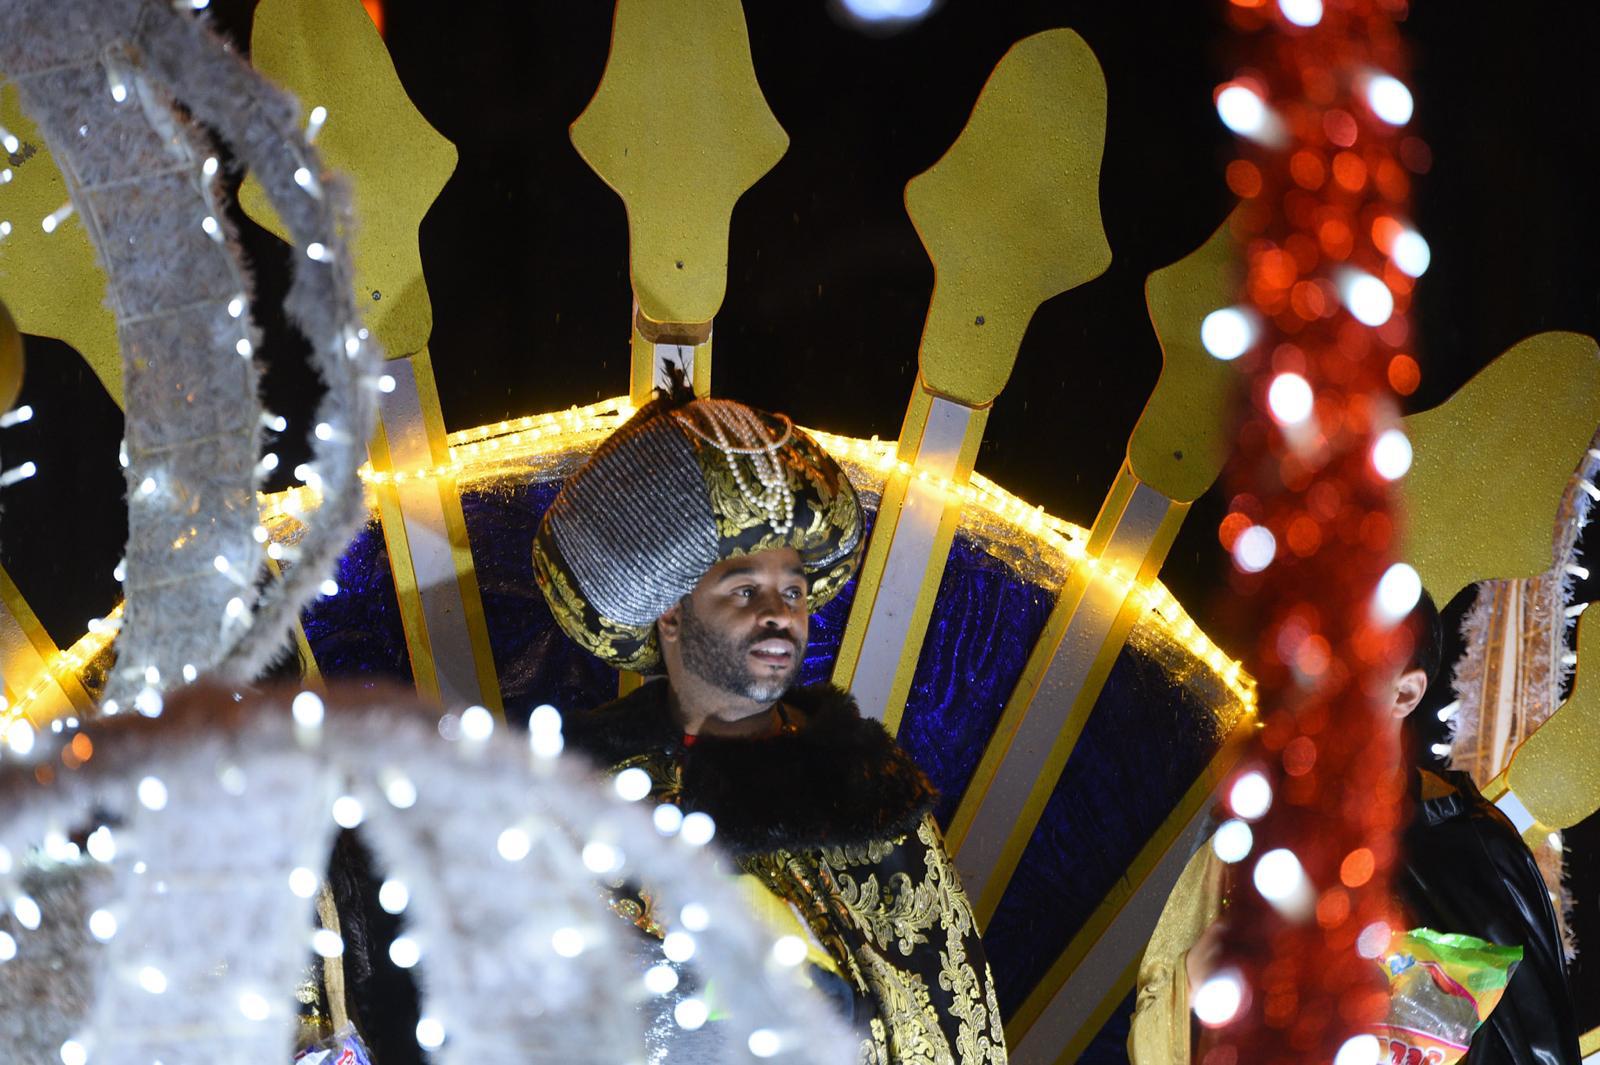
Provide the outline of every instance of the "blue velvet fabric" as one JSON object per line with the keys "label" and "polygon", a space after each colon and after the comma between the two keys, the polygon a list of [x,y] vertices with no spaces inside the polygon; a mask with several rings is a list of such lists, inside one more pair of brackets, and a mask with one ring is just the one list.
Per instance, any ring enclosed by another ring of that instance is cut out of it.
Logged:
{"label": "blue velvet fabric", "polygon": [[1055,602],[1055,593],[1019,579],[1016,571],[969,538],[959,534],[952,545],[897,738],[941,792],[935,815],[945,827],[956,809]]}
{"label": "blue velvet fabric", "polygon": [[[1209,710],[1172,683],[1159,665],[1125,648],[985,938],[1004,1010],[1012,1013],[1209,758],[1218,740]],[[955,538],[903,719],[899,737],[942,793],[937,815],[948,823],[1054,603],[1055,589],[1034,585],[963,532]],[[534,706],[548,702],[565,711],[599,706],[616,696],[617,672],[585,653],[559,630],[534,582],[530,547],[535,526],[561,486],[558,482],[467,490],[462,503],[507,717],[521,723]],[[339,565],[340,594],[315,605],[304,617],[307,636],[324,676],[412,678],[382,533],[375,523],[358,536]],[[802,668],[803,682],[825,681],[831,672],[856,588],[854,580],[812,619],[811,640]]]}
{"label": "blue velvet fabric", "polygon": [[1011,1016],[1211,759],[1224,738],[1212,712],[1195,694],[1175,683],[1156,661],[1124,646],[984,935],[1003,1015]]}
{"label": "blue velvet fabric", "polygon": [[1136,996],[1135,991],[1129,993],[1117,1007],[1076,1061],[1075,1065],[1129,1065],[1127,1043]]}

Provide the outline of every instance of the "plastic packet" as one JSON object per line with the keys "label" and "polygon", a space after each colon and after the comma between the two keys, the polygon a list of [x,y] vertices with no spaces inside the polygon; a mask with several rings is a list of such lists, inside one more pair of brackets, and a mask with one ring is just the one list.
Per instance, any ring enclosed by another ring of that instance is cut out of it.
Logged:
{"label": "plastic packet", "polygon": [[1389,1065],[1450,1065],[1465,1055],[1473,1035],[1500,1000],[1523,951],[1520,946],[1500,946],[1466,935],[1438,933],[1424,927],[1395,937],[1380,960],[1390,984],[1390,1007],[1387,1020],[1373,1029],[1380,1042],[1381,1060]]}
{"label": "plastic packet", "polygon": [[371,1056],[360,1036],[352,1025],[346,1025],[331,1036],[301,1053],[294,1061],[294,1065],[373,1065]]}

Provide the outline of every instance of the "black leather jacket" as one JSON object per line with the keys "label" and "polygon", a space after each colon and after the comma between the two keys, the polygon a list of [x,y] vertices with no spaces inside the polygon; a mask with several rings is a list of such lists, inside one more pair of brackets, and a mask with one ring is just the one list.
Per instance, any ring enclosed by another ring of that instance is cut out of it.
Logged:
{"label": "black leather jacket", "polygon": [[1469,934],[1499,944],[1523,946],[1524,954],[1503,998],[1473,1040],[1465,1065],[1577,1065],[1580,1061],[1577,1026],[1553,906],[1533,858],[1512,824],[1478,792],[1467,774],[1444,771],[1432,775],[1448,787],[1430,786],[1428,798],[1421,797],[1421,778],[1413,774],[1415,810],[1403,839],[1404,861],[1395,884],[1412,923],[1443,931]]}

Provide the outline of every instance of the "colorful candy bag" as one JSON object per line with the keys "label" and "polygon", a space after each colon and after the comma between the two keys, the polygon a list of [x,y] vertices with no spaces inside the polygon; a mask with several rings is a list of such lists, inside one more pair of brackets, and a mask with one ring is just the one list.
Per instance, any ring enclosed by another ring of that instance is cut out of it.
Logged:
{"label": "colorful candy bag", "polygon": [[347,1025],[327,1039],[306,1051],[295,1059],[295,1065],[373,1065],[370,1054],[353,1026]]}
{"label": "colorful candy bag", "polygon": [[1451,1065],[1466,1054],[1472,1035],[1499,1002],[1523,951],[1521,947],[1499,946],[1470,936],[1438,933],[1424,927],[1395,937],[1380,960],[1390,981],[1390,1009],[1386,1023],[1374,1027],[1386,1065]]}

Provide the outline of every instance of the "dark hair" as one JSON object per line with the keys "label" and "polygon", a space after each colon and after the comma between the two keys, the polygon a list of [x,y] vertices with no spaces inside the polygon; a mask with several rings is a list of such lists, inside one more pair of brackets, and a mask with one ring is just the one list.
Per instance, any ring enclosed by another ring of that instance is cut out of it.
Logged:
{"label": "dark hair", "polygon": [[1432,685],[1441,663],[1443,646],[1443,630],[1437,606],[1427,591],[1423,590],[1418,602],[1406,619],[1414,638],[1414,647],[1405,671],[1420,669],[1426,673],[1428,684]]}

